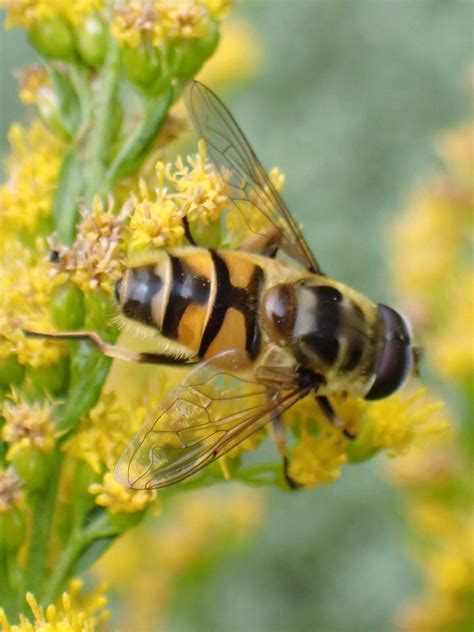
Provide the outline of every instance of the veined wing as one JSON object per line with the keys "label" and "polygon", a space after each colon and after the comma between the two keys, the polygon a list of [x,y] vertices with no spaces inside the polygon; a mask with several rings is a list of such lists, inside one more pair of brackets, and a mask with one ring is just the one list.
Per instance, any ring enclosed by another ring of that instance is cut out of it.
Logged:
{"label": "veined wing", "polygon": [[269,227],[275,227],[282,235],[281,248],[290,256],[296,259],[309,271],[322,274],[321,270],[310,248],[287,207],[278,193],[234,118],[217,96],[204,85],[196,81],[190,81],[185,87],[183,94],[189,116],[197,133],[206,143],[208,152],[218,171],[230,189],[230,199],[239,211],[250,233],[259,234]]}
{"label": "veined wing", "polygon": [[141,431],[135,436],[121,457],[115,469],[115,479],[125,486],[137,489],[151,489],[163,487],[185,479],[225,454],[269,422],[273,415],[282,413],[307,393],[307,389],[292,387],[272,395],[264,385],[238,375],[239,352],[227,351],[217,357],[222,368],[218,367],[214,359],[201,364],[193,370],[181,385],[169,394],[149,417]]}

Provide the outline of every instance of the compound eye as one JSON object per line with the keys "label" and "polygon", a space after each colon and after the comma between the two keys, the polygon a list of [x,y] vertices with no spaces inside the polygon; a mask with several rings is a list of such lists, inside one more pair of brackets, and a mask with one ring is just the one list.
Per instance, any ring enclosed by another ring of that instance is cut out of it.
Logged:
{"label": "compound eye", "polygon": [[385,330],[384,341],[376,363],[375,372],[376,378],[365,398],[370,400],[383,398],[388,396],[400,388],[410,373],[413,361],[413,354],[410,343],[410,337],[405,323],[400,315],[394,310],[384,305],[378,305],[379,312],[385,324]]}

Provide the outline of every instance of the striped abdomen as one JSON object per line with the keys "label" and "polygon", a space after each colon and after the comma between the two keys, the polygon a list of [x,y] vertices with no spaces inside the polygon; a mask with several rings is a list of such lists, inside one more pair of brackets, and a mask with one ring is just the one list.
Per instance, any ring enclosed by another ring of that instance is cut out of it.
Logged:
{"label": "striped abdomen", "polygon": [[190,248],[186,249],[159,253],[152,263],[129,268],[119,284],[117,295],[123,314],[128,318],[157,329],[166,337],[185,346],[202,358],[209,358],[227,349],[236,349],[246,351],[250,359],[259,354],[261,337],[258,319],[258,305],[264,270],[243,253],[215,251]]}

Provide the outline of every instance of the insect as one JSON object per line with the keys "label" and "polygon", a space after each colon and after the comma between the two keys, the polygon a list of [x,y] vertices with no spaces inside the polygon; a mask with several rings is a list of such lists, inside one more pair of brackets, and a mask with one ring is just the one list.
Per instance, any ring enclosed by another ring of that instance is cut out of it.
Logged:
{"label": "insect", "polygon": [[[285,458],[285,435],[281,417],[283,412],[309,393],[330,421],[344,429],[331,404],[331,395],[350,394],[373,400],[390,395],[404,383],[411,370],[415,354],[406,322],[394,309],[382,304],[375,304],[356,291],[324,275],[304,237],[231,114],[215,94],[196,80],[185,87],[184,96],[189,116],[198,135],[205,140],[210,158],[228,187],[229,204],[247,226],[249,237],[235,250],[216,250],[197,247],[186,225],[190,246],[154,252],[145,260],[128,268],[115,287],[115,297],[122,317],[153,332],[160,352],[136,353],[105,342],[94,332],[27,333],[38,336],[88,340],[108,356],[130,361],[169,364],[196,364],[182,384],[165,398],[127,448],[116,467],[115,476],[123,485],[140,489],[158,488],[186,479],[220,457],[271,421],[277,445]],[[275,258],[279,250],[287,256],[286,260]]]}

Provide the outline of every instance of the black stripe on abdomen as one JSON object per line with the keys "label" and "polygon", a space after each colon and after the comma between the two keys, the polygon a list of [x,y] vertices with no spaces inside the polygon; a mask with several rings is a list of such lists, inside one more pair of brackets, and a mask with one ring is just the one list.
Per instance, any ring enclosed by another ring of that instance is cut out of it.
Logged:
{"label": "black stripe on abdomen", "polygon": [[191,304],[195,304],[204,305],[208,302],[210,293],[210,280],[202,276],[196,275],[186,263],[184,258],[171,255],[169,255],[171,265],[170,292],[164,315],[162,330],[163,335],[172,339],[176,339],[179,326],[182,318],[187,307]]}
{"label": "black stripe on abdomen", "polygon": [[259,354],[261,339],[261,334],[258,322],[258,303],[261,285],[263,281],[263,270],[257,265],[247,287],[236,287],[231,283],[229,271],[227,264],[215,250],[209,250],[214,267],[216,287],[216,292],[214,304],[211,309],[211,313],[203,333],[199,350],[199,355],[203,357],[218,334],[223,324],[227,310],[232,308],[241,312],[244,316],[246,332],[246,342],[245,349],[250,358],[254,358]]}

